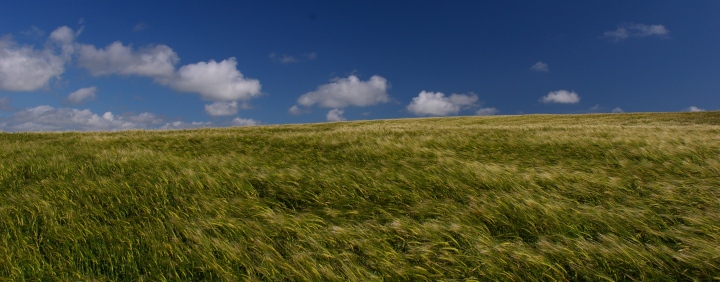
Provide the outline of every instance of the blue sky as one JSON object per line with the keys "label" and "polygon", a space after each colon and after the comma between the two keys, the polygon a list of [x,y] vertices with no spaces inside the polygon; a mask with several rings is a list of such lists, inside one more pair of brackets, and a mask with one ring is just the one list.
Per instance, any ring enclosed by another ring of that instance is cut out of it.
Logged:
{"label": "blue sky", "polygon": [[718,110],[720,99],[720,1],[269,1],[7,1],[3,2],[0,12],[0,131],[104,130],[211,127],[461,115],[508,115],[544,113],[647,112]]}

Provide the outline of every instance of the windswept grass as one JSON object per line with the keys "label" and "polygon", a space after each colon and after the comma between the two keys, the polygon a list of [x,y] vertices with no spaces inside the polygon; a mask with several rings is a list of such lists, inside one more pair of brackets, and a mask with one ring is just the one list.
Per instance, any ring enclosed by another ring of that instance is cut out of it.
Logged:
{"label": "windswept grass", "polygon": [[547,115],[414,119],[178,131],[137,131],[106,133],[0,133],[0,280],[225,280],[276,281],[461,280],[554,281],[581,280],[719,280],[720,272],[720,112],[668,114]]}

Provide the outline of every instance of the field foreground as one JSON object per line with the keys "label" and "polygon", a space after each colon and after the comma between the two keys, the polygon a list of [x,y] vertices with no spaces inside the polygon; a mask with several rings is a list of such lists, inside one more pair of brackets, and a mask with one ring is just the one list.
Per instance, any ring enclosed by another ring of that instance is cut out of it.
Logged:
{"label": "field foreground", "polygon": [[0,280],[252,280],[256,281],[481,280],[549,281],[556,280],[720,280],[720,112],[698,113],[578,115],[545,115],[412,119],[176,131],[134,131],[107,133],[0,133]]}

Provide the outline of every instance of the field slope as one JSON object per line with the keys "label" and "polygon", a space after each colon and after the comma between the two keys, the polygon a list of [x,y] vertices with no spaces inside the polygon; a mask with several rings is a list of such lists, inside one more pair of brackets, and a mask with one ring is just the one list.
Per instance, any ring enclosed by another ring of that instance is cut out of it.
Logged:
{"label": "field slope", "polygon": [[497,116],[390,120],[177,131],[137,131],[102,133],[0,133],[0,280],[247,280],[256,281],[483,280],[548,281],[583,280],[720,280],[720,112],[695,113]]}

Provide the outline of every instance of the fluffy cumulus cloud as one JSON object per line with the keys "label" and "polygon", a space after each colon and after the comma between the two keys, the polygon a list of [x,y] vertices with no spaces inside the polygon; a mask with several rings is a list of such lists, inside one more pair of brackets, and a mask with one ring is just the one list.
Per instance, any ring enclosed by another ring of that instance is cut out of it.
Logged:
{"label": "fluffy cumulus cloud", "polygon": [[416,115],[443,116],[455,114],[459,113],[461,109],[476,106],[479,99],[476,94],[452,94],[448,96],[441,92],[433,92],[421,91],[418,96],[412,99],[411,103],[407,106],[407,110]]}
{"label": "fluffy cumulus cloud", "polygon": [[50,35],[50,39],[51,39],[64,45],[69,45],[73,43],[74,43],[76,36],[80,34],[79,33],[74,31],[70,28],[66,26],[62,26],[53,31]]}
{"label": "fluffy cumulus cloud", "polygon": [[549,72],[549,68],[548,64],[541,61],[539,61],[530,67],[530,70],[538,72],[548,73]]}
{"label": "fluffy cumulus cloud", "polygon": [[[65,70],[65,64],[69,62],[75,50],[75,39],[82,31],[74,31],[65,25],[56,29],[49,35],[48,42],[43,49],[36,49],[32,46],[19,46],[10,36],[6,36],[0,39],[0,90],[15,91],[33,91],[48,87],[50,80],[54,78],[60,78],[60,76]],[[32,33],[40,37],[45,33],[34,27]]]}
{"label": "fluffy cumulus cloud", "polygon": [[[185,65],[177,69],[178,55],[167,45],[154,45],[135,48],[117,41],[103,48],[75,42],[82,29],[76,31],[64,26],[53,31],[49,36],[44,49],[37,49],[32,46],[19,46],[8,36],[0,38],[0,90],[13,91],[34,91],[49,87],[52,78],[59,79],[67,63],[74,62],[94,76],[128,75],[152,78],[157,83],[181,92],[197,93],[205,100],[228,103],[222,104],[215,103],[206,106],[206,111],[211,115],[232,115],[237,113],[237,101],[246,101],[260,95],[261,85],[258,80],[247,78],[237,69],[237,61],[233,57],[217,62],[213,60]],[[66,98],[68,103],[76,104],[94,97],[96,88],[79,89]],[[311,60],[317,57],[315,53],[302,54],[302,60]]]}
{"label": "fluffy cumulus cloud", "polygon": [[169,47],[165,45],[148,46],[134,50],[130,45],[124,45],[120,42],[114,42],[106,47],[99,49],[91,45],[80,44],[78,50],[78,64],[86,69],[92,74],[97,76],[114,74],[143,76],[152,78],[158,83],[169,86],[177,91],[199,93],[204,100],[222,101],[248,100],[260,95],[261,84],[258,80],[245,78],[237,68],[237,62],[235,58],[231,58],[217,62],[213,60],[181,66],[177,71],[175,67],[179,60],[178,55]]}
{"label": "fluffy cumulus cloud", "polygon": [[135,50],[129,45],[124,45],[120,42],[115,42],[103,48],[97,48],[91,45],[80,44],[77,51],[78,57],[78,64],[86,69],[93,75],[98,76],[115,74],[124,75],[133,75],[150,77],[161,83],[167,83],[173,78],[175,70],[175,66],[179,60],[177,54],[169,47],[165,45],[148,46]]}
{"label": "fluffy cumulus cloud", "polygon": [[66,26],[62,26],[53,31],[50,35],[50,39],[55,44],[61,48],[61,53],[62,57],[66,60],[70,60],[71,55],[75,52],[75,46],[76,48],[75,40],[78,35],[82,32],[82,27],[79,31],[74,31],[70,28]]}
{"label": "fluffy cumulus cloud", "polygon": [[91,86],[93,87],[82,88],[68,95],[67,99],[66,100],[70,103],[74,104],[78,104],[84,101],[91,100],[93,100],[96,96],[97,89],[95,86]]}
{"label": "fluffy cumulus cloud", "polygon": [[32,91],[48,87],[50,79],[59,78],[61,74],[65,71],[65,59],[54,52],[50,49],[37,50],[30,46],[19,46],[9,37],[0,38],[0,90],[13,91]]}
{"label": "fluffy cumulus cloud", "polygon": [[494,115],[500,112],[499,111],[499,110],[493,107],[490,107],[486,108],[481,108],[476,111],[475,114],[481,116]]}
{"label": "fluffy cumulus cloud", "polygon": [[691,107],[685,109],[685,111],[694,112],[702,112],[706,110],[695,106],[691,106]]}
{"label": "fluffy cumulus cloud", "polygon": [[237,68],[237,62],[235,58],[231,58],[217,62],[213,60],[185,65],[176,70],[176,65],[179,61],[178,55],[169,47],[165,45],[148,46],[136,49],[129,45],[124,45],[120,42],[115,42],[103,48],[97,48],[91,45],[83,44],[77,44],[77,50],[78,64],[88,70],[94,76],[111,75],[133,75],[153,78],[157,83],[169,86],[177,91],[199,93],[204,100],[217,101],[225,101],[248,100],[260,95],[261,86],[259,80],[246,78]]}
{"label": "fluffy cumulus cloud", "polygon": [[326,118],[328,121],[335,122],[340,121],[344,121],[347,120],[343,117],[344,111],[340,109],[332,109],[326,114]]}
{"label": "fluffy cumulus cloud", "polygon": [[581,100],[579,96],[575,91],[559,90],[557,91],[553,91],[548,93],[548,95],[541,97],[540,101],[544,103],[551,103],[572,104],[577,103]]}
{"label": "fluffy cumulus cloud", "polygon": [[171,122],[166,122],[161,118],[151,113],[146,112],[138,114],[127,114],[117,115],[110,112],[106,112],[102,114],[97,114],[87,109],[63,108],[57,108],[47,105],[43,105],[14,112],[10,117],[0,118],[0,131],[112,131],[134,129],[175,129],[204,127],[212,125],[210,122],[190,122],[188,123],[179,121]]}
{"label": "fluffy cumulus cloud", "polygon": [[613,111],[610,112],[615,113],[624,113],[624,110],[619,107],[617,107],[611,110]]}
{"label": "fluffy cumulus cloud", "polygon": [[624,40],[630,38],[655,37],[664,37],[669,34],[669,30],[662,25],[656,25],[636,24],[632,23],[630,24],[625,24],[621,25],[616,29],[611,31],[607,31],[603,33],[603,37],[611,39],[617,41]]}
{"label": "fluffy cumulus cloud", "polygon": [[240,71],[236,69],[237,63],[236,58],[231,58],[218,62],[212,60],[208,62],[201,62],[194,64],[189,64],[182,67],[178,70],[176,79],[170,84],[172,88],[179,91],[199,93],[205,100],[218,101],[249,100],[260,95],[261,84],[258,80],[254,79],[245,78]]}
{"label": "fluffy cumulus cloud", "polygon": [[236,117],[236,118],[233,119],[231,123],[234,126],[253,126],[261,124],[257,121],[252,119],[248,119]]}
{"label": "fluffy cumulus cloud", "polygon": [[308,107],[318,104],[320,107],[333,108],[343,108],[349,106],[356,106],[361,107],[375,105],[381,103],[385,103],[389,101],[389,96],[387,92],[389,85],[386,79],[378,75],[373,76],[367,81],[360,80],[357,76],[352,75],[347,78],[339,78],[330,83],[319,86],[315,91],[306,93],[299,97],[297,101],[300,105]]}
{"label": "fluffy cumulus cloud", "polygon": [[212,116],[228,116],[237,114],[238,110],[238,105],[237,101],[233,101],[227,102],[220,101],[205,105],[205,109],[206,113]]}

